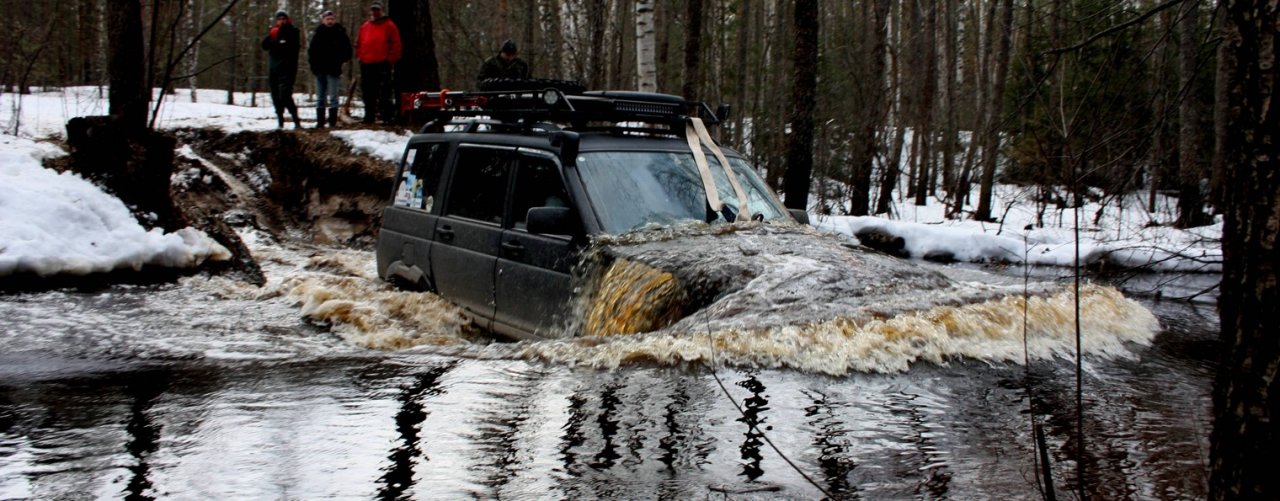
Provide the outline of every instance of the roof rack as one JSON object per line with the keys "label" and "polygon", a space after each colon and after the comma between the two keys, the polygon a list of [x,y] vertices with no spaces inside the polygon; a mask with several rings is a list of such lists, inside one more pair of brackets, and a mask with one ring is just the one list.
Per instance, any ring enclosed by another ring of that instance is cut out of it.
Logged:
{"label": "roof rack", "polygon": [[682,134],[684,125],[689,118],[696,117],[711,125],[718,124],[727,117],[728,107],[723,105],[718,112],[713,112],[705,103],[685,100],[678,96],[663,94],[626,91],[593,91],[578,93],[568,93],[553,87],[536,89],[471,92],[465,91],[450,91],[407,93],[402,96],[402,112],[412,125],[421,126],[421,131],[437,130],[455,118],[482,117],[520,129],[545,128],[546,124],[557,124],[565,130],[592,131],[601,130],[665,132],[665,129],[636,127],[635,124],[659,125]]}

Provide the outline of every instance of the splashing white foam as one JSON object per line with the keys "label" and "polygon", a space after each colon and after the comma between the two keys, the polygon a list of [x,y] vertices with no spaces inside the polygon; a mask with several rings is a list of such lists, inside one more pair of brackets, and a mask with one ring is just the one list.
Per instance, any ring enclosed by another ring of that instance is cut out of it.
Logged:
{"label": "splashing white foam", "polygon": [[[805,325],[749,330],[724,330],[712,332],[663,332],[630,336],[526,343],[519,356],[546,362],[598,368],[612,368],[635,363],[655,363],[661,365],[713,362],[739,366],[784,367],[809,372],[840,375],[853,371],[872,372],[898,372],[907,370],[914,361],[941,363],[960,357],[996,362],[1023,362],[1023,297],[1008,297],[1001,299],[961,306],[946,306],[858,324],[844,317]],[[1149,345],[1160,325],[1150,311],[1110,287],[1087,286],[1081,292],[1081,316],[1082,344],[1086,354],[1105,357],[1129,356],[1128,344]],[[1065,291],[1046,297],[1033,297],[1026,301],[1028,354],[1035,360],[1073,354],[1075,340],[1073,292]]]}

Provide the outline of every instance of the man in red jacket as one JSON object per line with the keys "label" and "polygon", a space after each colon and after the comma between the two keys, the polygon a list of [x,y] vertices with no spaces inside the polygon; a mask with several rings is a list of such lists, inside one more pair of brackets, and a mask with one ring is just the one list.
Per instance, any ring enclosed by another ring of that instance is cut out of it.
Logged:
{"label": "man in red jacket", "polygon": [[398,28],[389,18],[384,17],[382,5],[376,2],[370,5],[371,19],[363,23],[359,31],[356,49],[357,58],[361,63],[362,96],[365,106],[364,124],[371,124],[379,115],[385,124],[394,119],[394,106],[391,77],[392,65],[400,59],[402,46]]}

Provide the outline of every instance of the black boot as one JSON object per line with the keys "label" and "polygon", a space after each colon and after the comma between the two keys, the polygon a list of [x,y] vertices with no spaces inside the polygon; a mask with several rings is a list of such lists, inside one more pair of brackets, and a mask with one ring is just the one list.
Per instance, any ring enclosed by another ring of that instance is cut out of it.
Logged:
{"label": "black boot", "polygon": [[322,107],[318,107],[317,112],[316,129],[321,129],[325,127],[326,119],[326,109]]}
{"label": "black boot", "polygon": [[329,127],[337,127],[338,107],[329,107],[328,122]]}
{"label": "black boot", "polygon": [[278,110],[276,114],[277,116],[278,128],[283,129],[284,125],[284,120],[283,113],[279,111]]}

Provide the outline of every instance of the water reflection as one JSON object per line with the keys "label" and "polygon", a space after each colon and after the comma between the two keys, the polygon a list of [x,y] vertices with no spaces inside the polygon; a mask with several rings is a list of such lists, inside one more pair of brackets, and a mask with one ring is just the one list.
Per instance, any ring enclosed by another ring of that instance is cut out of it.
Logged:
{"label": "water reflection", "polygon": [[853,499],[858,497],[857,486],[850,482],[850,477],[858,465],[856,460],[850,457],[846,426],[837,416],[843,413],[842,405],[832,401],[831,397],[819,391],[806,391],[813,405],[805,408],[805,416],[810,418],[807,424],[816,430],[813,443],[820,454],[818,461],[825,480],[827,492],[840,499]]}
{"label": "water reflection", "polygon": [[592,466],[597,469],[608,469],[613,467],[615,461],[621,457],[617,452],[614,443],[614,437],[618,434],[619,426],[619,420],[615,415],[621,402],[618,397],[619,385],[612,382],[604,387],[600,400],[600,412],[596,420],[600,430],[600,436],[603,443],[602,449],[595,456]]}
{"label": "water reflection", "polygon": [[423,456],[419,446],[420,436],[420,427],[429,414],[422,400],[427,397],[441,394],[444,390],[440,385],[440,377],[454,367],[450,364],[431,368],[426,372],[415,377],[413,383],[403,389],[398,399],[401,405],[395,417],[396,429],[400,436],[401,441],[388,457],[392,464],[378,481],[384,485],[379,489],[378,498],[386,500],[401,500],[414,483],[414,461]]}
{"label": "water reflection", "polygon": [[[628,499],[813,498],[820,495],[768,447],[762,432],[835,498],[1025,499],[1037,497],[1028,410],[1043,419],[1059,497],[1073,496],[1075,481],[1074,363],[1066,358],[1047,358],[1026,369],[1019,365],[958,359],[915,364],[906,373],[826,377],[785,369],[722,369],[741,415],[707,372],[637,363],[610,370],[444,355],[425,349],[390,352],[351,350],[340,337],[303,328],[275,335],[247,320],[230,327],[194,313],[182,329],[146,336],[174,318],[140,316],[100,330],[93,324],[119,322],[69,307],[64,294],[52,293],[13,304],[0,297],[0,317],[21,308],[21,318],[41,319],[58,343],[26,338],[39,332],[0,330],[0,499],[124,498],[255,499],[623,498]],[[1132,359],[1086,358],[1086,494],[1097,499],[1182,499],[1203,497],[1210,384],[1217,343],[1206,317],[1177,305],[1158,307],[1165,329],[1150,347],[1134,347]],[[234,356],[263,347],[279,360],[230,359],[222,346],[234,341]],[[120,345],[96,355],[88,346]]]}
{"label": "water reflection", "polygon": [[936,409],[930,409],[930,404],[922,395],[901,391],[890,394],[886,403],[892,416],[899,420],[906,428],[901,439],[909,449],[903,452],[898,473],[899,477],[905,479],[915,479],[916,483],[912,495],[939,498],[947,496],[949,484],[952,476],[945,460],[946,453],[937,443],[935,438],[938,434],[936,419]]}
{"label": "water reflection", "polygon": [[742,464],[742,470],[741,475],[747,477],[748,481],[754,481],[763,475],[761,448],[763,444],[764,431],[772,427],[761,427],[766,420],[761,414],[769,409],[768,402],[764,394],[765,387],[757,378],[755,372],[749,372],[746,379],[735,384],[746,389],[752,394],[743,400],[742,406],[743,416],[735,420],[747,424],[747,429],[744,435],[745,439],[740,447],[741,459],[747,461]]}
{"label": "water reflection", "polygon": [[568,396],[568,416],[562,428],[564,432],[561,436],[561,445],[559,449],[563,464],[564,471],[575,476],[580,475],[575,449],[585,444],[585,433],[583,428],[589,416],[586,407],[588,400],[585,396],[579,393]]}
{"label": "water reflection", "polygon": [[131,376],[125,385],[124,391],[131,401],[129,418],[126,428],[129,439],[125,447],[135,463],[127,467],[131,474],[126,490],[126,500],[153,500],[152,483],[149,477],[151,473],[149,459],[157,450],[162,426],[150,418],[151,409],[157,399],[169,386],[169,374],[165,371],[155,371],[138,373]]}

